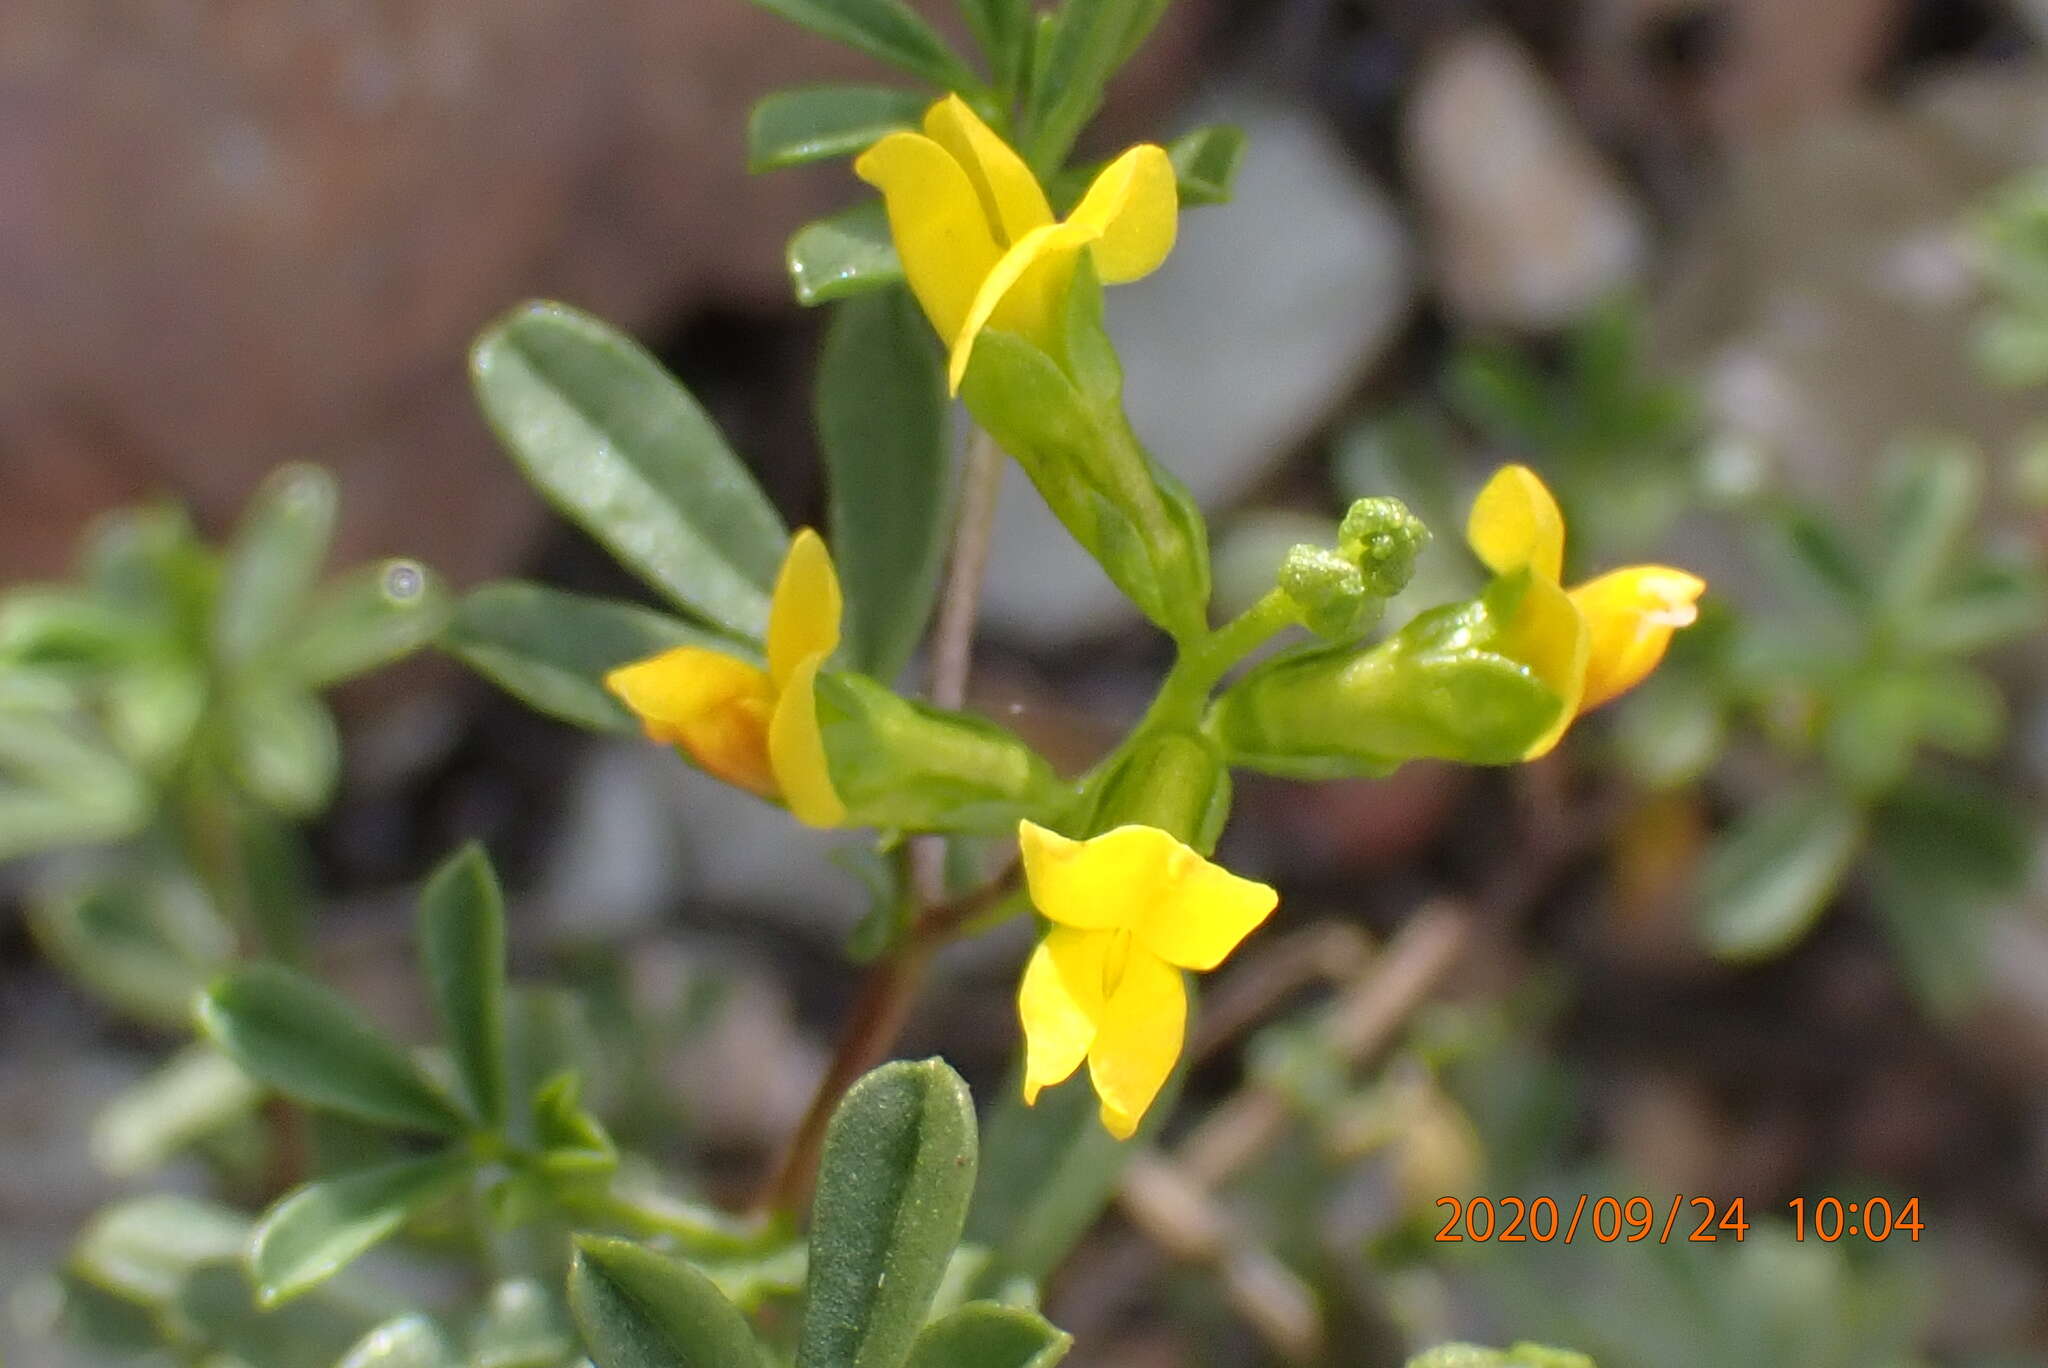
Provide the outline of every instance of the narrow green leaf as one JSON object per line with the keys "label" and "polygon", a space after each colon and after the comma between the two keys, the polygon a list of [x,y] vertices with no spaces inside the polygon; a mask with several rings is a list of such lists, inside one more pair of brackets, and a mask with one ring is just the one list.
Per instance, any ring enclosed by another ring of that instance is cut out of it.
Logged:
{"label": "narrow green leaf", "polygon": [[152,1171],[196,1141],[252,1114],[263,1095],[244,1072],[216,1049],[202,1042],[185,1047],[144,1079],[118,1093],[94,1119],[87,1145],[98,1166],[115,1178],[130,1178]]}
{"label": "narrow green leaf", "polygon": [[458,1368],[464,1361],[447,1336],[431,1318],[421,1313],[410,1313],[371,1328],[342,1358],[335,1368]]}
{"label": "narrow green leaf", "polygon": [[394,559],[355,568],[315,593],[302,621],[290,632],[279,666],[306,689],[323,689],[395,661],[430,643],[447,623],[453,603],[442,579],[414,560]]}
{"label": "narrow green leaf", "polygon": [[585,1236],[578,1239],[568,1279],[571,1310],[597,1368],[767,1368],[770,1360],[741,1313],[696,1269],[623,1240]]}
{"label": "narrow green leaf", "polygon": [[638,729],[634,717],[603,686],[603,677],[612,669],[680,645],[695,645],[745,656],[749,648],[668,615],[628,603],[581,595],[514,580],[480,586],[461,601],[440,643],[443,648],[526,704],[554,718],[591,730],[627,733]]}
{"label": "narrow green leaf", "polygon": [[246,510],[227,553],[216,610],[215,647],[221,659],[231,666],[245,664],[276,643],[300,613],[329,551],[338,499],[334,477],[316,466],[294,465],[279,469],[264,482]]}
{"label": "narrow green leaf", "polygon": [[983,1301],[970,1302],[924,1328],[911,1351],[907,1368],[1050,1368],[1066,1356],[1073,1339],[1032,1310]]}
{"label": "narrow green leaf", "polygon": [[0,711],[0,860],[59,846],[113,841],[133,833],[149,820],[155,801],[145,778],[70,716],[29,709]]}
{"label": "narrow green leaf", "polygon": [[891,235],[884,207],[879,200],[871,200],[805,225],[791,238],[786,251],[786,264],[798,303],[810,307],[903,282],[904,272]]}
{"label": "narrow green leaf", "polygon": [[72,979],[135,1018],[166,1028],[179,1030],[190,1024],[193,996],[212,980],[235,952],[235,935],[213,903],[185,878],[140,871],[61,887],[38,895],[29,902],[28,921],[42,951]]}
{"label": "narrow green leaf", "polygon": [[853,668],[887,682],[899,676],[924,631],[936,593],[946,545],[949,467],[948,405],[943,367],[921,311],[906,290],[889,290],[837,305],[821,357],[817,396],[817,422],[830,495],[829,540],[845,588],[847,652]]}
{"label": "narrow green leaf", "polygon": [[693,397],[634,341],[596,319],[559,304],[533,303],[518,309],[485,331],[472,350],[471,373],[478,400],[502,443],[534,484],[559,510],[601,542],[625,565],[678,604],[742,635],[759,637],[765,629],[768,592],[789,540],[787,531],[753,479]]}
{"label": "narrow green leaf", "polygon": [[948,90],[969,91],[976,87],[975,79],[934,30],[901,0],[754,0],[758,5],[796,24],[857,49]]}
{"label": "narrow green leaf", "polygon": [[910,1350],[960,1236],[975,1178],[977,1141],[973,1108],[964,1081],[940,1059],[892,1063],[872,1071],[849,1090],[827,1129],[814,1208],[806,1305],[796,1358],[797,1368],[897,1368]]}
{"label": "narrow green leaf", "polygon": [[1035,64],[1024,125],[1027,131],[1019,151],[1042,177],[1058,170],[1082,130],[1100,108],[1110,79],[1150,32],[1165,9],[1166,0],[1069,0],[1059,11],[1043,61]]}
{"label": "narrow green leaf", "polygon": [[1180,203],[1183,207],[1227,203],[1232,197],[1235,179],[1246,149],[1246,137],[1241,129],[1232,125],[1209,125],[1193,130],[1170,143],[1166,149],[1175,169]]}
{"label": "narrow green leaf", "polygon": [[80,1234],[67,1262],[70,1271],[97,1287],[133,1302],[156,1307],[174,1298],[188,1274],[203,1261],[238,1257],[248,1243],[250,1225],[246,1217],[228,1208],[180,1194],[161,1191],[120,1202],[96,1214]]}
{"label": "narrow green leaf", "polygon": [[230,708],[234,774],[250,794],[285,816],[308,817],[322,810],[330,800],[339,776],[341,759],[339,734],[332,712],[319,697],[302,689],[253,683],[235,696]]}
{"label": "narrow green leaf", "polygon": [[1981,459],[1967,441],[1925,437],[1901,442],[1895,450],[1881,496],[1883,511],[1881,555],[1877,556],[1877,599],[1898,623],[1919,615],[1947,570],[1978,509],[1982,482]]}
{"label": "narrow green leaf", "polygon": [[749,170],[759,172],[860,153],[892,130],[916,128],[931,97],[925,93],[868,85],[827,85],[780,91],[765,97],[753,107],[748,126]]}
{"label": "narrow green leaf", "polygon": [[1027,69],[1032,38],[1034,13],[1031,0],[959,0],[959,6],[987,60],[999,91],[1010,95],[1016,92]]}
{"label": "narrow green leaf", "polygon": [[1863,816],[1853,804],[1832,792],[1789,793],[1748,811],[1719,840],[1701,869],[1699,927],[1713,953],[1728,959],[1762,958],[1786,949],[1811,928],[1845,875],[1863,840]]}
{"label": "narrow green leaf", "polygon": [[442,1133],[458,1133],[465,1124],[459,1109],[418,1069],[399,1046],[363,1022],[350,1005],[333,992],[295,972],[274,965],[251,964],[232,971],[200,996],[198,1025],[257,1081],[300,1101],[392,1127]]}
{"label": "narrow green leaf", "polygon": [[1965,655],[2009,642],[2041,630],[2048,621],[2048,587],[2039,571],[2029,566],[1983,565],[1960,576],[1907,624],[1915,645],[1931,653]]}
{"label": "narrow green leaf", "polygon": [[148,623],[124,611],[103,596],[71,585],[26,584],[10,588],[0,599],[0,658],[13,664],[102,665],[130,658],[151,648],[156,640]]}
{"label": "narrow green leaf", "polygon": [[473,1171],[469,1156],[460,1152],[398,1161],[319,1180],[292,1191],[267,1211],[252,1234],[248,1262],[259,1302],[267,1308],[285,1302],[332,1276],[371,1247],[396,1231],[411,1215],[459,1188]]}
{"label": "narrow green leaf", "polygon": [[422,958],[439,1021],[465,1093],[478,1118],[492,1130],[503,1126],[506,1113],[505,950],[506,940],[503,900],[493,869],[481,846],[470,844],[441,865],[425,886],[419,904],[419,934]]}

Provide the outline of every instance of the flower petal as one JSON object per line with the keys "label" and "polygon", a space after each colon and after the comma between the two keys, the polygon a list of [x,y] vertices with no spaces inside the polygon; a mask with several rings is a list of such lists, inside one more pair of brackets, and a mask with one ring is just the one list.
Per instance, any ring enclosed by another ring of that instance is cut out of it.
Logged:
{"label": "flower petal", "polygon": [[1004,245],[1016,242],[1032,230],[1054,222],[1051,207],[1036,177],[1014,150],[993,132],[958,95],[950,95],[930,106],[924,121],[925,134],[946,149],[965,171],[980,199],[987,219]]}
{"label": "flower petal", "polygon": [[1169,879],[1162,896],[1142,908],[1137,928],[1138,943],[1168,963],[1187,970],[1211,971],[1277,907],[1278,893],[1269,886],[1238,876],[1184,846],[1169,863]]}
{"label": "flower petal", "polygon": [[769,762],[767,736],[774,689],[768,675],[755,666],[719,652],[686,645],[607,673],[604,684],[638,716],[651,740],[681,746],[700,766],[717,777],[762,796],[774,796],[778,788]]}
{"label": "flower petal", "polygon": [[1027,1104],[1034,1104],[1040,1090],[1063,1082],[1079,1067],[1095,1038],[1103,997],[1101,989],[1104,958],[1111,936],[1054,927],[1036,949],[1028,963],[1018,992],[1018,1007],[1026,1041],[1024,1096]]}
{"label": "flower petal", "polygon": [[1019,827],[1021,856],[1031,900],[1042,914],[1058,925],[1085,930],[1133,929],[1138,925],[1144,908],[1160,898],[1167,880],[1169,863],[1180,851],[1199,861],[1199,857],[1165,832],[1148,826],[1127,825],[1084,841],[1072,840],[1026,820]]}
{"label": "flower petal", "polygon": [[1590,644],[1581,711],[1597,707],[1640,683],[1660,663],[1675,629],[1691,624],[1697,617],[1697,600],[1707,587],[1702,579],[1680,569],[1655,565],[1624,568],[1587,582],[1570,591],[1571,600],[1586,621]]}
{"label": "flower petal", "polygon": [[1132,147],[1099,173],[1066,222],[1086,233],[1099,276],[1105,284],[1130,282],[1151,273],[1165,260],[1176,240],[1178,203],[1177,180],[1169,155],[1156,144]]}
{"label": "flower petal", "polygon": [[882,192],[894,241],[913,292],[942,340],[956,338],[983,281],[1003,255],[970,174],[943,145],[924,135],[900,131],[885,136],[854,162],[856,175]]}
{"label": "flower petal", "polygon": [[1129,1140],[1173,1071],[1183,1045],[1188,1002],[1180,971],[1135,946],[1115,991],[1104,1005],[1088,1055],[1091,1077],[1101,1103],[1102,1125],[1120,1140]]}
{"label": "flower petal", "polygon": [[766,644],[768,673],[778,688],[786,687],[789,676],[804,659],[829,656],[841,639],[842,598],[838,579],[826,545],[814,530],[804,527],[795,534],[779,573],[771,602]]}
{"label": "flower petal", "polygon": [[1551,493],[1536,474],[1524,465],[1508,465],[1499,470],[1479,493],[1468,521],[1467,540],[1475,553],[1495,574],[1506,575],[1528,567],[1537,576],[1556,582],[1561,576],[1565,533],[1563,517]]}
{"label": "flower petal", "polygon": [[1030,231],[1003,255],[979,286],[957,332],[950,337],[949,386],[956,394],[968,367],[974,341],[988,325],[1019,334],[1042,348],[1051,348],[1079,251],[1087,242],[1087,232],[1067,224],[1052,224]]}
{"label": "flower petal", "polygon": [[1522,755],[1525,760],[1538,758],[1553,748],[1579,712],[1586,680],[1589,640],[1586,622],[1571,598],[1554,580],[1524,571],[1525,588],[1512,616],[1493,644],[1494,651],[1527,665],[1538,680],[1559,696],[1563,706],[1554,724]]}
{"label": "flower petal", "polygon": [[797,664],[776,699],[768,730],[767,747],[775,783],[790,812],[806,825],[819,828],[833,828],[844,822],[847,812],[832,783],[822,733],[817,718],[815,678],[824,656],[814,655]]}

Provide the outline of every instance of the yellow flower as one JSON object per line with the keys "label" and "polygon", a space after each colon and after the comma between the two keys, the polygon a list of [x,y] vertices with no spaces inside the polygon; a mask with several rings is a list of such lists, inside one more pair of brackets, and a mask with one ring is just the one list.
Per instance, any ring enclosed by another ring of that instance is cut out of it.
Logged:
{"label": "yellow flower", "polygon": [[1132,148],[1103,170],[1065,221],[1055,221],[1047,196],[1026,164],[958,96],[949,95],[927,110],[923,134],[901,131],[884,136],[855,162],[855,174],[880,190],[909,285],[950,351],[949,384],[958,392],[976,338],[986,326],[1015,333],[1052,352],[1079,254],[1089,249],[1104,283],[1130,282],[1151,272],[1164,260],[1175,240],[1178,203],[1175,173],[1164,149],[1150,144]]}
{"label": "yellow flower", "polygon": [[1574,718],[1641,683],[1662,659],[1674,630],[1694,622],[1705,581],[1683,570],[1657,565],[1636,566],[1610,572],[1565,591],[1560,585],[1566,528],[1557,503],[1537,475],[1524,465],[1509,465],[1497,472],[1476,499],[1467,527],[1467,540],[1478,557],[1498,576],[1527,572],[1530,584],[1499,647],[1503,654],[1528,663],[1538,678],[1562,696],[1565,705],[1555,726],[1526,751],[1525,760],[1550,751]]}
{"label": "yellow flower", "polygon": [[1041,1089],[1063,1082],[1087,1059],[1104,1127],[1121,1140],[1129,1138],[1172,1071],[1181,1049],[1187,1009],[1181,970],[1212,970],[1275,908],[1278,894],[1268,886],[1233,875],[1158,828],[1130,824],[1084,841],[1074,841],[1026,821],[1019,825],[1023,864],[1032,901],[1054,925],[1029,961],[1017,998],[1027,1043],[1025,1101],[1033,1104]]}
{"label": "yellow flower", "polygon": [[651,740],[679,746],[707,772],[763,797],[782,801],[799,820],[814,827],[833,827],[845,818],[845,809],[832,784],[817,716],[814,687],[817,671],[839,642],[842,602],[837,576],[824,542],[808,527],[794,536],[773,590],[766,643],[767,670],[732,655],[687,645],[611,671],[604,683],[638,717]]}

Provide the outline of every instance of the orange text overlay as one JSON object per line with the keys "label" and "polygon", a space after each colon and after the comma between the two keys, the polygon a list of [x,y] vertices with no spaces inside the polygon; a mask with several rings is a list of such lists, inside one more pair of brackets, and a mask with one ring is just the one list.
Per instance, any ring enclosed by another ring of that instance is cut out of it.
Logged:
{"label": "orange text overlay", "polygon": [[[1434,1237],[1437,1242],[1512,1243],[1654,1243],[1743,1241],[1752,1227],[1743,1198],[1722,1199],[1678,1194],[1666,1197],[1579,1194],[1575,1197],[1441,1197],[1434,1203],[1446,1216]],[[1791,1199],[1783,1208],[1795,1239],[1832,1243],[1846,1239],[1882,1242],[1896,1237],[1918,1242],[1924,1229],[1918,1198],[1894,1199],[1878,1196],[1849,1199],[1831,1197]]]}

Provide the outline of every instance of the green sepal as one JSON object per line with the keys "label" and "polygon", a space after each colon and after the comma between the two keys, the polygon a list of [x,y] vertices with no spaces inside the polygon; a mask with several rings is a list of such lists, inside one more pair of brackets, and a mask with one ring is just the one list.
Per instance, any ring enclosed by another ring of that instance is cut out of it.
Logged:
{"label": "green sepal", "polygon": [[1209,738],[1176,732],[1155,734],[1138,742],[1100,779],[1096,800],[1083,825],[1086,832],[1099,833],[1124,824],[1144,824],[1163,830],[1205,855],[1212,853],[1231,806],[1231,782],[1221,749]]}
{"label": "green sepal", "polygon": [[1555,724],[1563,701],[1525,665],[1490,649],[1510,606],[1484,598],[1425,611],[1390,638],[1367,650],[1339,644],[1288,651],[1253,668],[1216,702],[1206,728],[1224,747],[1232,764],[1290,777],[1316,779],[1385,774],[1410,759],[1432,758],[1491,765],[1516,763]]}
{"label": "green sepal", "polygon": [[1048,764],[1017,737],[982,719],[907,700],[866,676],[833,672],[817,676],[817,709],[834,788],[847,807],[849,824],[904,831],[1010,831],[1020,817],[1043,816],[1068,796]]}

